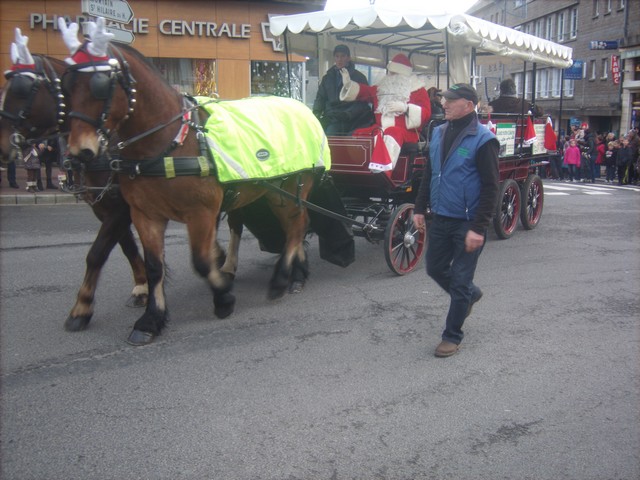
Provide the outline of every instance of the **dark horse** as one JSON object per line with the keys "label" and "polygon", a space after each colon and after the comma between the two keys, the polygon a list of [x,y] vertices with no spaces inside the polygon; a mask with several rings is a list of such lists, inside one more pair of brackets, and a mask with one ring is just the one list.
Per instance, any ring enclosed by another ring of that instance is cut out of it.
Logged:
{"label": "dark horse", "polygon": [[[97,164],[91,168],[74,170],[76,181],[81,180],[84,187],[81,194],[101,223],[98,233],[86,257],[86,270],[82,284],[77,294],[76,302],[64,324],[68,332],[86,329],[93,314],[95,293],[101,271],[115,245],[119,244],[131,266],[135,285],[127,305],[140,307],[145,305],[147,297],[147,286],[144,265],[131,229],[131,218],[128,204],[124,200],[115,181],[111,184],[112,173],[106,163],[101,166]],[[6,74],[7,82],[4,87],[3,100],[0,110],[0,153],[7,158],[16,154],[24,144],[38,142],[45,138],[56,139],[65,128],[66,108],[60,86],[60,79],[67,66],[62,60],[37,55],[29,56],[32,64],[16,63],[13,70]]]}
{"label": "dark horse", "polygon": [[[137,320],[128,341],[136,345],[149,343],[162,331],[168,319],[164,290],[165,267],[164,258],[164,235],[169,220],[185,223],[188,231],[193,265],[197,273],[208,281],[213,293],[214,314],[223,319],[234,311],[235,298],[231,291],[234,277],[217,266],[222,252],[217,240],[217,219],[221,210],[234,211],[262,199],[278,221],[285,236],[284,248],[269,283],[268,297],[274,299],[283,295],[292,281],[302,282],[308,271],[306,254],[303,242],[308,226],[308,212],[298,200],[307,200],[317,174],[311,166],[267,181],[242,181],[222,184],[214,173],[217,167],[207,146],[202,127],[209,118],[211,111],[175,91],[144,56],[131,47],[109,45],[103,19],[98,19],[97,25],[90,26],[91,42],[68,42],[66,25],[60,21],[60,27],[72,54],[63,85],[68,94],[71,107],[69,145],[71,154],[90,164],[100,155],[106,138],[115,131],[120,139],[120,188],[131,209],[131,215],[143,246],[149,289],[148,303],[144,314]],[[304,136],[311,138],[316,150],[311,156],[305,153],[307,165],[322,165],[323,155],[328,156],[326,138],[313,114],[306,107],[290,114],[290,123],[300,127]],[[275,116],[271,123],[276,135],[286,140],[287,151],[301,151]],[[233,137],[238,144],[248,139],[235,138],[239,131],[231,118],[216,125],[223,137]],[[265,161],[273,151],[265,148],[255,151],[254,162]],[[289,108],[300,108],[289,99],[278,99]],[[185,137],[180,134],[185,125],[192,130]],[[188,174],[178,173],[184,163]],[[229,162],[235,166],[237,157]]]}

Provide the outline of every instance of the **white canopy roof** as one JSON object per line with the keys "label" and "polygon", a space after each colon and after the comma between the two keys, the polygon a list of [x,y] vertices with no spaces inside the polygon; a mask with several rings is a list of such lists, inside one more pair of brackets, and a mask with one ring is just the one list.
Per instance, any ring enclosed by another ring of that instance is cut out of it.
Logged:
{"label": "white canopy roof", "polygon": [[[338,43],[346,43],[361,49],[353,58],[363,57],[373,60],[376,56],[384,66],[385,59],[380,49],[432,55],[445,55],[447,41],[449,46],[449,73],[454,81],[469,81],[469,62],[458,62],[460,56],[466,56],[472,46],[480,53],[484,52],[559,68],[566,68],[572,65],[572,49],[558,44],[465,14],[453,14],[429,5],[424,6],[409,8],[377,5],[375,4],[359,8],[274,16],[270,16],[270,29],[273,35],[278,36],[286,33],[301,34],[287,37],[291,50],[302,54],[315,55],[321,43],[327,48]],[[449,33],[445,41],[444,32]]]}

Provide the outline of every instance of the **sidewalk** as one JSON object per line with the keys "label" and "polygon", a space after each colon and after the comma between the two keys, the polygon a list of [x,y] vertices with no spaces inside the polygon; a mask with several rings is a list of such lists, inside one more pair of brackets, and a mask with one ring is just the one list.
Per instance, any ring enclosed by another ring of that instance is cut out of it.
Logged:
{"label": "sidewalk", "polygon": [[[9,205],[24,205],[45,204],[49,205],[56,204],[67,204],[84,203],[84,201],[76,199],[74,195],[57,190],[46,189],[41,192],[31,193],[27,192],[26,188],[27,184],[27,174],[25,168],[18,166],[16,173],[16,181],[20,188],[16,189],[10,187],[7,175],[7,171],[2,170],[2,179],[0,182],[0,206]],[[58,169],[54,167],[53,182],[57,187],[57,177]],[[44,168],[42,168],[42,174],[44,178]]]}

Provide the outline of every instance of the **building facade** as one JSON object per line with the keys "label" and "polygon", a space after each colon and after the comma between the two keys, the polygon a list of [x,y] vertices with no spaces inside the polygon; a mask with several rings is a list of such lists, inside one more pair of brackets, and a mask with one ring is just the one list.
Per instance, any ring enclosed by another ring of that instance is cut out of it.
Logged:
{"label": "building facade", "polygon": [[479,59],[475,74],[477,84],[487,102],[499,94],[497,87],[501,79],[513,77],[521,95],[523,88],[528,99],[535,98],[535,102],[552,118],[561,131],[568,131],[570,123],[586,124],[597,132],[625,133],[640,121],[640,5],[634,0],[481,0],[469,13],[475,16],[571,47],[573,51],[574,67],[562,70],[537,65],[534,73],[532,64]]}
{"label": "building facade", "polygon": [[[81,24],[92,17],[91,13],[104,15],[117,40],[131,45],[151,60],[177,91],[200,95],[218,94],[222,99],[236,99],[253,95],[272,94],[288,96],[287,65],[283,45],[269,34],[268,14],[290,14],[322,8],[312,2],[226,1],[112,0],[53,0],[27,1],[3,0],[0,4],[0,66],[4,72],[11,67],[10,50],[16,26],[28,37],[31,52],[63,59],[69,55],[58,30],[58,17]],[[304,58],[292,57],[289,65],[292,75],[292,96],[305,101],[305,77]]]}

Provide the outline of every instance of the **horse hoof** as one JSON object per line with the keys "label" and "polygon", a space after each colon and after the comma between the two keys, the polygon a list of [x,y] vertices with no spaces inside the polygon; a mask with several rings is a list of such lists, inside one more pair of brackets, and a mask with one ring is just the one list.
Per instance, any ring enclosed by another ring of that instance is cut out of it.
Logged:
{"label": "horse hoof", "polygon": [[223,319],[227,317],[233,313],[235,304],[235,296],[230,293],[225,293],[214,299],[214,313],[217,318]]}
{"label": "horse hoof", "polygon": [[141,346],[150,344],[155,339],[156,335],[150,332],[144,332],[139,330],[133,329],[126,342],[134,346]]}
{"label": "horse hoof", "polygon": [[91,318],[91,315],[86,315],[82,316],[78,316],[74,317],[70,316],[66,319],[64,326],[65,330],[73,332],[85,330],[87,328]]}
{"label": "horse hoof", "polygon": [[126,305],[128,307],[136,308],[145,307],[147,304],[148,296],[147,294],[143,294],[141,295],[131,295],[131,297],[127,300]]}
{"label": "horse hoof", "polygon": [[267,296],[268,300],[276,300],[283,297],[285,293],[288,290],[285,288],[270,288],[268,291]]}
{"label": "horse hoof", "polygon": [[289,293],[292,294],[297,294],[302,292],[304,286],[304,282],[295,281],[290,285],[289,289]]}

